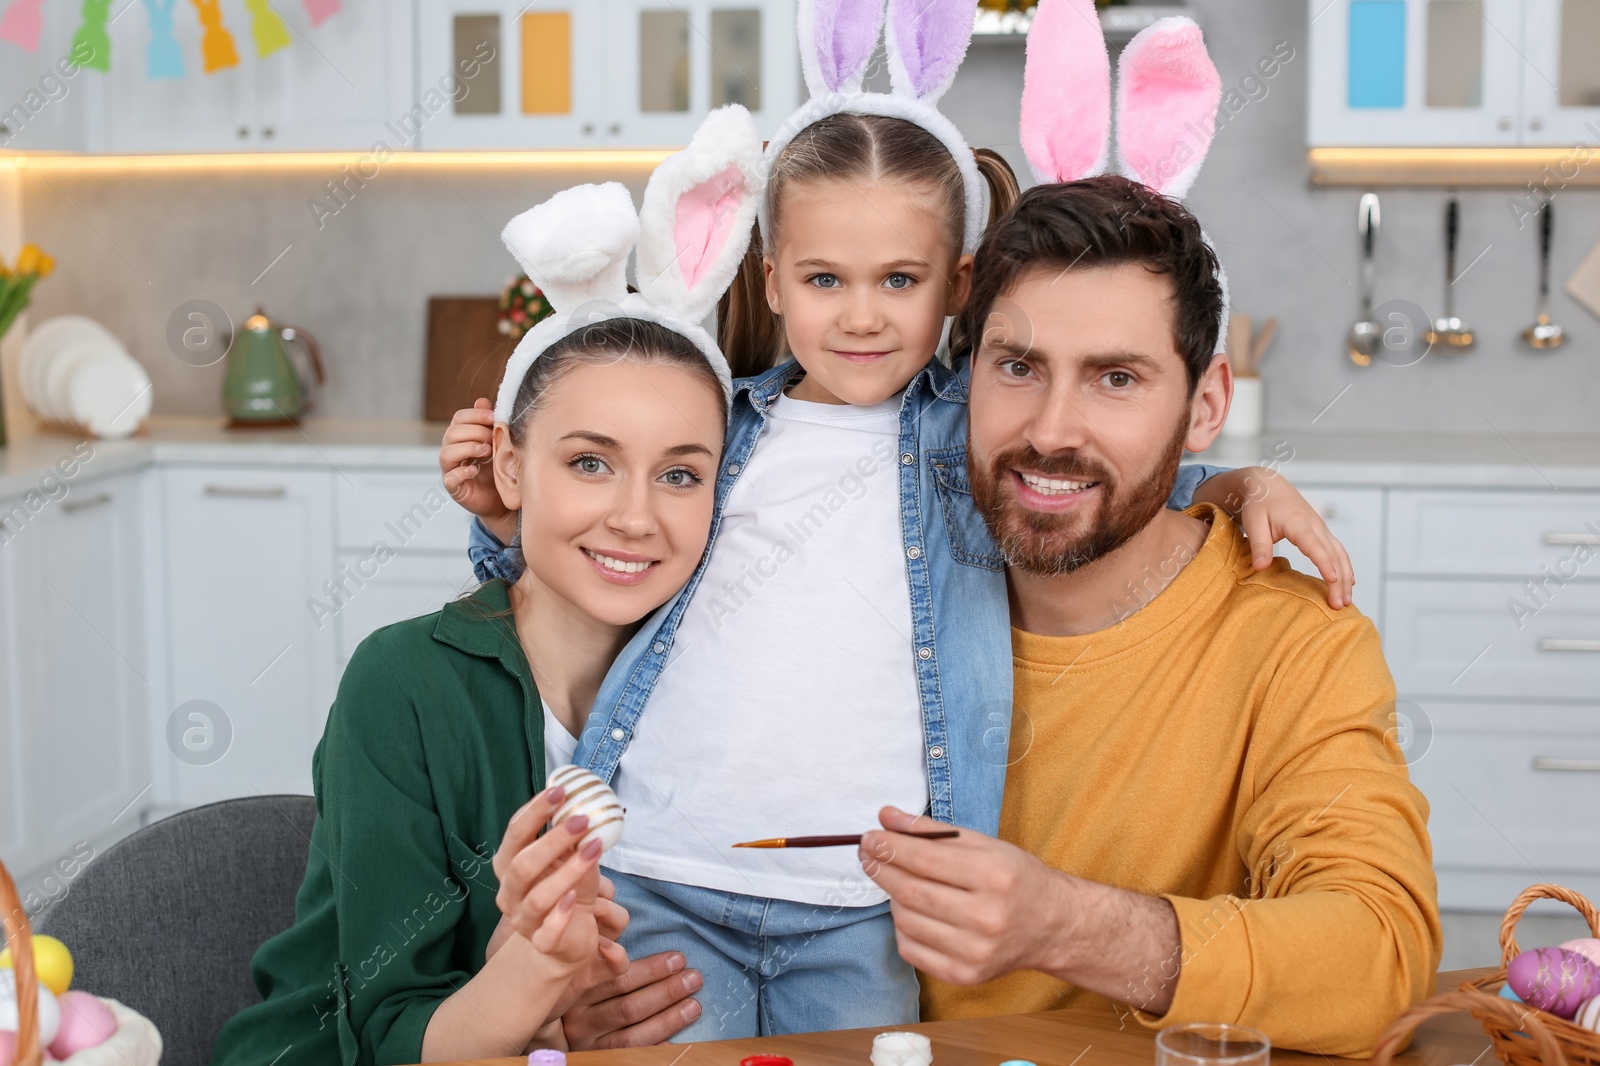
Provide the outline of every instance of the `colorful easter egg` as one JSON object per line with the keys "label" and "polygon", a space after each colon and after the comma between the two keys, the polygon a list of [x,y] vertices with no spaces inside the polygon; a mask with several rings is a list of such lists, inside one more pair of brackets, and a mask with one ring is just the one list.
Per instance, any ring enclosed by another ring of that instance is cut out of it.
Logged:
{"label": "colorful easter egg", "polygon": [[[56,1038],[60,1024],[60,1010],[56,999],[44,982],[38,982],[38,996],[39,1042],[42,1047],[47,1047]],[[0,970],[0,1030],[17,1031],[19,1022],[14,971]]]}
{"label": "colorful easter egg", "polygon": [[1600,938],[1584,938],[1567,941],[1557,946],[1562,949],[1572,951],[1584,956],[1596,965],[1600,965]]}
{"label": "colorful easter egg", "polygon": [[608,850],[617,843],[623,832],[624,810],[614,792],[595,774],[578,766],[569,764],[556,769],[547,776],[547,787],[562,786],[566,791],[566,799],[551,818],[552,825],[558,824],[575,815],[588,815],[589,827],[582,839],[583,845],[594,839],[600,840],[603,850]]}
{"label": "colorful easter egg", "polygon": [[51,1056],[58,1060],[64,1060],[76,1052],[101,1045],[117,1031],[117,1023],[111,1011],[99,998],[80,990],[70,990],[58,998],[61,1019],[58,1032],[54,1040],[48,1045]]}
{"label": "colorful easter egg", "polygon": [[[36,977],[50,988],[53,993],[58,996],[69,989],[74,972],[74,963],[69,950],[60,940],[50,936],[34,935],[32,939]],[[0,969],[11,969],[13,965],[11,950],[8,946],[0,954]]]}
{"label": "colorful easter egg", "polygon": [[1522,953],[1507,967],[1507,982],[1526,1004],[1570,1019],[1585,1001],[1600,994],[1600,968],[1578,953],[1557,948],[1541,948]]}
{"label": "colorful easter egg", "polygon": [[1594,1032],[1600,1033],[1600,995],[1590,999],[1580,1006],[1573,1020],[1576,1025]]}

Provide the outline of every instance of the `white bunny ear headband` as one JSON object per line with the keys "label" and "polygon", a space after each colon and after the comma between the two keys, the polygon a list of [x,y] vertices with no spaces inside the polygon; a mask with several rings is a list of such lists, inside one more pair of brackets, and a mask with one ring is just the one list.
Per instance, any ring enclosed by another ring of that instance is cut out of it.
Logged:
{"label": "white bunny ear headband", "polygon": [[[765,159],[768,169],[795,136],[818,120],[837,114],[877,115],[905,119],[936,136],[953,156],[962,176],[965,198],[964,254],[975,252],[986,222],[986,188],[971,150],[955,127],[935,106],[938,99],[950,85],[966,53],[974,27],[974,0],[886,0],[815,0],[799,0],[799,33],[802,68],[810,99],[784,121],[768,143]],[[866,93],[861,88],[867,67],[885,24],[892,93]],[[773,240],[764,196],[759,207],[763,239]]]}
{"label": "white bunny ear headband", "polygon": [[[1119,58],[1115,115],[1117,150],[1115,172],[1179,201],[1194,183],[1215,133],[1215,116],[1221,93],[1221,78],[1207,53],[1199,27],[1185,16],[1159,18],[1127,44]],[[1021,145],[1039,182],[1068,182],[1110,172],[1109,146],[1113,116],[1109,55],[1093,0],[1040,0],[1029,28],[1021,109]],[[1224,351],[1228,320],[1228,283],[1219,261],[1218,278],[1223,292],[1216,351]]]}
{"label": "white bunny ear headband", "polygon": [[[733,382],[728,362],[714,340],[700,325],[732,280],[745,253],[764,183],[759,132],[747,111],[737,104],[713,110],[684,149],[665,159],[650,177],[638,214],[627,189],[619,183],[576,185],[510,220],[501,235],[506,245],[556,311],[524,335],[508,362],[495,403],[495,421],[510,423],[517,394],[532,363],[551,345],[583,327],[606,319],[633,318],[658,323],[688,338],[705,355],[730,399]],[[626,262],[637,243],[636,294],[627,293]]]}

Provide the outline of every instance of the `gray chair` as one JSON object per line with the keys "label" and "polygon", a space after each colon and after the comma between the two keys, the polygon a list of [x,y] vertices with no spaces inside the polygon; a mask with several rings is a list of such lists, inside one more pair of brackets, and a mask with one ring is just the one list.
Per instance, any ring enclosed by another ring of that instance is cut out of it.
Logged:
{"label": "gray chair", "polygon": [[261,944],[294,923],[294,900],[306,870],[316,802],[308,796],[275,795],[229,800],[189,810],[144,827],[94,858],[72,884],[69,894],[34,922],[35,932],[60,938],[74,954],[77,987],[119,1000],[153,1021],[164,1039],[163,1066],[206,1066],[222,1025],[239,1010],[261,999],[250,976],[250,959]]}

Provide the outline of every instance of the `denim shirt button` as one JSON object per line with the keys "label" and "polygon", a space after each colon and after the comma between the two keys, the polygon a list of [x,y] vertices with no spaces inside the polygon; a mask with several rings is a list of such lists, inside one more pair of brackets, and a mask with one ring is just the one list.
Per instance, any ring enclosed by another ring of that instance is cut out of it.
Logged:
{"label": "denim shirt button", "polygon": [[915,560],[921,557],[921,549],[917,546],[912,546],[907,549],[907,558]]}
{"label": "denim shirt button", "polygon": [[666,649],[666,644],[661,641],[655,641],[652,647],[653,652],[657,654],[663,653]]}
{"label": "denim shirt button", "polygon": [[900,458],[903,465],[909,466],[913,464],[915,460],[914,455],[910,452],[903,452]]}
{"label": "denim shirt button", "polygon": [[727,474],[730,476],[737,476],[741,470],[741,465],[736,463],[730,465],[727,469]]}
{"label": "denim shirt button", "polygon": [[933,652],[931,648],[927,647],[921,647],[917,652],[919,659],[926,661],[932,658]]}
{"label": "denim shirt button", "polygon": [[626,738],[626,731],[619,727],[613,729],[610,734],[612,741],[621,742]]}
{"label": "denim shirt button", "polygon": [[934,746],[929,749],[929,757],[934,760],[942,759],[945,750],[940,746]]}

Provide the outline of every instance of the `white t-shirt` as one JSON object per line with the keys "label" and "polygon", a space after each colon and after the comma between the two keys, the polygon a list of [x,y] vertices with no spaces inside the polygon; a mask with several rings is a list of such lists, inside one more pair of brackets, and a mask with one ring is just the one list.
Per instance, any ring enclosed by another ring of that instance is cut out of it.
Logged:
{"label": "white t-shirt", "polygon": [[543,731],[546,778],[555,769],[572,763],[577,744],[577,738],[572,735],[554,714],[547,703],[541,698],[544,725]]}
{"label": "white t-shirt", "polygon": [[898,398],[872,407],[822,404],[779,397],[741,477],[729,492],[717,541],[696,593],[684,612],[672,650],[612,783],[628,813],[623,840],[607,854],[603,865],[640,876],[763,897],[833,905],[865,906],[888,898],[863,875],[855,848],[768,850],[730,848],[736,842],[771,837],[865,832],[877,826],[877,810],[888,803],[918,813],[929,803],[922,723],[911,642],[913,629],[898,494]]}

